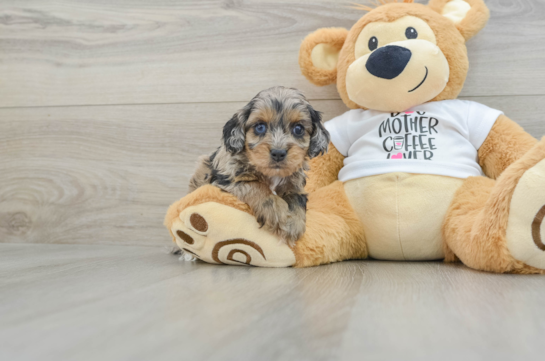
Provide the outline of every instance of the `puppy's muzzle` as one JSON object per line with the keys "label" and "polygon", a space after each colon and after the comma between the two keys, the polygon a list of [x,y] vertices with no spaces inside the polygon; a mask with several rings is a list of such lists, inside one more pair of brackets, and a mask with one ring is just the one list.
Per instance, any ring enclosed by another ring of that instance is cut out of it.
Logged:
{"label": "puppy's muzzle", "polygon": [[270,153],[271,159],[276,162],[280,162],[284,160],[285,159],[287,155],[287,151],[286,150],[274,149],[270,151]]}

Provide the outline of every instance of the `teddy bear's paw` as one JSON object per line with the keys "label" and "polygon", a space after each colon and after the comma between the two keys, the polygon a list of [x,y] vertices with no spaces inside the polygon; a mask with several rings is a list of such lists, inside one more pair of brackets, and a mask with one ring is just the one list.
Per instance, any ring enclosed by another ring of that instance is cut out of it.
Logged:
{"label": "teddy bear's paw", "polygon": [[525,172],[519,181],[513,194],[510,206],[510,210],[506,235],[508,249],[514,258],[536,268],[545,269],[545,163],[545,159],[541,161]]}
{"label": "teddy bear's paw", "polygon": [[287,267],[295,264],[295,257],[291,248],[275,236],[260,228],[254,217],[247,213],[216,202],[207,202],[184,209],[173,223],[170,231],[175,236],[177,245],[187,254],[209,263],[236,265],[248,265],[264,267]]}

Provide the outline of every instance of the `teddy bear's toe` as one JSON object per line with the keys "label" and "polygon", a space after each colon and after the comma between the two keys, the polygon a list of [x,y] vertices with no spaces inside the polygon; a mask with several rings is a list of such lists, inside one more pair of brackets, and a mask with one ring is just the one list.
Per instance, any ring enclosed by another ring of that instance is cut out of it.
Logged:
{"label": "teddy bear's toe", "polygon": [[207,202],[184,209],[172,224],[171,231],[175,238],[177,245],[186,252],[206,262],[217,264],[248,265],[266,267],[286,267],[295,264],[295,256],[290,247],[273,235],[268,233],[259,227],[254,217],[247,213],[216,202]]}
{"label": "teddy bear's toe", "polygon": [[514,258],[530,266],[541,269],[545,269],[545,167],[545,160],[542,160],[531,168],[526,171],[519,181],[513,194],[511,202],[506,236],[508,249]]}

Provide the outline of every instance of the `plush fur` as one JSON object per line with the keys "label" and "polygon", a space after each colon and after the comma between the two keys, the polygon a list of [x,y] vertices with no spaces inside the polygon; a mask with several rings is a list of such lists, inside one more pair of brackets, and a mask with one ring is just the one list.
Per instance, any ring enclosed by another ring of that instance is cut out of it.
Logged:
{"label": "plush fur", "polygon": [[449,211],[444,223],[444,237],[448,246],[464,264],[470,267],[481,270],[502,273],[536,273],[545,274],[545,270],[528,266],[512,257],[506,245],[506,230],[511,198],[519,180],[525,172],[545,158],[545,138],[508,167],[496,181],[482,177],[470,177],[458,191]]}
{"label": "plush fur", "polygon": [[166,227],[170,229],[174,220],[175,220],[183,209],[200,204],[210,202],[218,202],[234,209],[240,211],[253,215],[253,213],[248,204],[241,201],[237,198],[230,194],[222,191],[218,188],[210,185],[200,187],[197,192],[192,192],[171,205],[168,209],[166,214],[164,223]]}
{"label": "plush fur", "polygon": [[308,173],[308,181],[305,190],[309,193],[313,192],[320,188],[332,183],[338,179],[338,174],[343,165],[344,156],[338,151],[332,143],[330,143],[328,153],[320,157],[315,158],[310,161],[310,169]]}
{"label": "plush fur", "polygon": [[[530,244],[528,249],[536,254],[535,258],[543,259],[535,234],[544,228],[541,211],[519,222],[510,223],[514,204],[521,205],[530,198],[537,199],[538,209],[542,209],[541,200],[545,200],[545,188],[541,183],[545,177],[545,138],[538,142],[508,117],[501,115],[478,151],[479,162],[486,177],[470,177],[457,184],[442,223],[431,217],[420,221],[424,223],[429,220],[442,237],[445,262],[462,262],[469,267],[479,270],[500,273],[545,274],[545,266],[536,268],[513,256],[512,247],[517,246],[508,235],[514,224],[526,224],[525,234],[533,236],[536,245]],[[358,6],[366,11],[350,30],[335,28],[319,29],[304,40],[299,53],[299,61],[303,75],[316,85],[326,85],[336,82],[340,96],[349,108],[366,108],[349,99],[346,85],[348,69],[356,60],[356,40],[367,25],[379,22],[390,23],[408,16],[418,18],[433,30],[436,44],[447,59],[450,73],[445,86],[431,101],[455,99],[462,89],[469,68],[465,42],[480,31],[488,21],[489,13],[483,0],[465,0],[467,4],[445,0],[431,0],[429,5],[413,4],[411,0],[400,2],[383,1],[376,7]],[[345,159],[331,143],[329,153],[313,159],[310,163],[309,179],[305,188],[309,194],[306,232],[292,249],[295,259],[283,262],[300,268],[350,259],[360,259],[369,257],[373,224],[364,220],[366,196],[364,191],[356,197],[359,185],[344,184],[338,181],[338,175]],[[175,241],[182,242],[175,236],[176,223],[184,220],[183,211],[199,212],[200,206],[214,202],[229,206],[233,214],[249,212],[248,207],[229,194],[214,193],[205,186],[172,205],[165,221]],[[436,185],[432,176],[420,178],[416,175],[387,174],[381,179],[402,178],[410,180],[409,190],[425,193],[426,184]],[[228,233],[231,218],[227,215],[214,217],[216,230]],[[450,13],[448,8],[457,7],[462,16]],[[252,240],[258,246],[261,240],[252,232]],[[216,242],[211,236],[202,242]]]}
{"label": "plush fur", "polygon": [[301,240],[297,242],[294,251],[296,258],[296,267],[304,267],[340,261],[346,259],[360,259],[368,257],[363,226],[351,205],[344,191],[344,187],[341,182],[337,181],[310,194],[307,213],[307,231]]}
{"label": "plush fur", "polygon": [[[489,19],[489,10],[482,0],[463,0],[470,4],[471,8],[466,16],[456,27],[465,39],[466,41],[475,36],[478,32],[484,28]],[[440,14],[441,14],[444,7],[450,0],[432,0],[428,3],[428,7]]]}
{"label": "plush fur", "polygon": [[300,49],[299,63],[303,73],[313,84],[320,86],[328,85],[336,81],[337,75],[337,69],[322,69],[314,66],[311,59],[314,47],[319,44],[328,44],[339,52],[345,42],[348,31],[343,28],[330,28],[328,29],[321,29],[309,35],[303,42]]}
{"label": "plush fur", "polygon": [[[429,101],[455,99],[462,89],[469,67],[464,37],[452,22],[423,4],[391,3],[381,6],[363,16],[349,31],[343,46],[340,52],[337,67],[337,74],[335,78],[328,70],[330,80],[337,80],[337,89],[344,103],[351,109],[365,108],[355,103],[349,98],[346,88],[346,77],[349,66],[355,61],[355,45],[358,35],[367,24],[378,21],[390,22],[407,15],[417,17],[426,21],[436,35],[437,44],[444,54],[449,64],[450,70],[450,76],[447,85],[440,94]],[[300,50],[299,61],[303,75],[310,81],[318,85],[327,85],[323,78],[313,78],[321,73],[312,65],[309,48],[318,43],[325,43],[334,39],[336,45],[340,40],[340,29],[319,29],[305,38]]]}
{"label": "plush fur", "polygon": [[537,142],[537,140],[524,131],[522,127],[504,115],[501,115],[494,125],[489,135],[478,151],[479,158],[479,162],[485,174],[492,179],[496,179],[513,163],[519,159],[533,147]]}

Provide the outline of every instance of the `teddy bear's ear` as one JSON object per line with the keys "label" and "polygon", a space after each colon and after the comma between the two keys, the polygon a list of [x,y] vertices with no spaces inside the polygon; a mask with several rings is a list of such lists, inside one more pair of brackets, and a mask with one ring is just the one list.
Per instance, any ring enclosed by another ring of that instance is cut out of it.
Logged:
{"label": "teddy bear's ear", "polygon": [[348,30],[341,28],[323,28],[312,33],[305,38],[300,48],[299,59],[300,68],[304,76],[312,83],[319,86],[323,86],[335,82],[337,75],[337,63],[341,49],[348,34]]}
{"label": "teddy bear's ear", "polygon": [[430,0],[428,6],[445,17],[451,20],[456,26],[466,41],[478,33],[486,24],[489,18],[489,11],[483,0]]}

